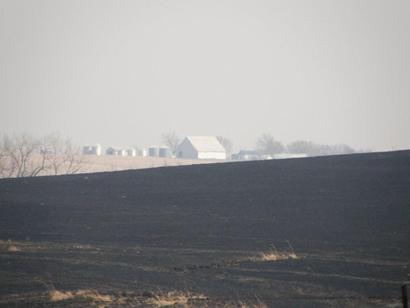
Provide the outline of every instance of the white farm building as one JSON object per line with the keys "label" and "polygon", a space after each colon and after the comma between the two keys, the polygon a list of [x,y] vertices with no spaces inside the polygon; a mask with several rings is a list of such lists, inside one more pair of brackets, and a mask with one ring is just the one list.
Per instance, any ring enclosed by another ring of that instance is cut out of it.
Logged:
{"label": "white farm building", "polygon": [[101,155],[102,149],[101,145],[97,144],[93,145],[87,145],[83,146],[83,150],[82,151],[83,155]]}
{"label": "white farm building", "polygon": [[176,152],[178,158],[193,159],[213,159],[226,160],[226,151],[215,136],[187,136],[183,140],[178,147]]}

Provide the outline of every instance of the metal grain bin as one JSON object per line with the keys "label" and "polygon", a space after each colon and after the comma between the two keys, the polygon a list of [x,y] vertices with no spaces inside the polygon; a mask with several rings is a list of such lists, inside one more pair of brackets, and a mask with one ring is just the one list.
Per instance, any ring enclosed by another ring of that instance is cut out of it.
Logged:
{"label": "metal grain bin", "polygon": [[159,157],[163,157],[167,158],[172,156],[172,155],[171,151],[169,147],[160,147],[159,150]]}
{"label": "metal grain bin", "polygon": [[148,151],[148,155],[151,157],[158,157],[158,148],[156,147],[149,147]]}

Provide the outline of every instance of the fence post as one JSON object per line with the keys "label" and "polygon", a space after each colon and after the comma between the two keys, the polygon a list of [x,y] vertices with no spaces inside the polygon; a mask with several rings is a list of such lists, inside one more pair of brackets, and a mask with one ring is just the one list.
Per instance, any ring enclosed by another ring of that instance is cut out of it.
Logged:
{"label": "fence post", "polygon": [[402,292],[402,298],[403,308],[408,308],[408,303],[407,288],[407,284],[403,284],[401,288]]}

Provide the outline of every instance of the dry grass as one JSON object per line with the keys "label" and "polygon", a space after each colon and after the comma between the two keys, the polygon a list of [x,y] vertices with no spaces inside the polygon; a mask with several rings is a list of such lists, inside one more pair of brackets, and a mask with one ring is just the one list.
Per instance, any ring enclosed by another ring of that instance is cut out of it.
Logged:
{"label": "dry grass", "polygon": [[94,301],[101,302],[112,302],[112,300],[111,296],[107,295],[103,295],[98,293],[97,291],[89,290],[80,290],[75,293],[76,296],[87,298],[90,299]]}
{"label": "dry grass", "polygon": [[21,249],[15,245],[11,244],[10,244],[7,249],[8,252],[17,252],[21,251]]}
{"label": "dry grass", "polygon": [[[136,169],[141,169],[171,166],[202,164],[226,162],[225,160],[213,160],[191,159],[170,158],[154,157],[142,157],[138,156],[136,157],[103,155],[99,156],[93,155],[81,155],[82,162],[77,173],[84,173],[105,172],[125,170]],[[40,166],[42,157],[36,154],[31,157],[27,163],[29,165]],[[40,175],[54,175],[54,171],[51,169],[46,169],[41,172]],[[60,170],[59,174],[63,174],[62,170]]]}
{"label": "dry grass", "polygon": [[193,300],[205,300],[208,298],[201,294],[195,294],[187,292],[188,293],[174,291],[174,292],[161,293],[153,296],[146,301],[146,304],[152,305],[156,307],[176,306],[189,307],[189,302]]}
{"label": "dry grass", "polygon": [[262,252],[260,256],[259,255],[259,260],[262,261],[266,261],[270,262],[282,260],[293,259],[298,259],[297,255],[295,253],[281,252],[276,251],[272,250],[268,250],[270,251]]}
{"label": "dry grass", "polygon": [[53,290],[49,292],[50,297],[51,301],[55,302],[69,299],[74,298],[74,294],[73,293],[68,291],[66,292],[55,290]]}
{"label": "dry grass", "polygon": [[0,251],[14,252],[18,252],[22,251],[21,243],[18,244],[18,245],[14,242],[10,240],[0,240]]}
{"label": "dry grass", "polygon": [[105,155],[98,156],[88,155],[83,156],[84,162],[83,167],[80,173],[89,172],[116,171],[122,170],[133,169],[141,169],[168,166],[190,165],[195,164],[203,164],[219,162],[223,162],[224,161],[206,160],[199,160],[187,159],[171,158],[149,157],[124,157]]}
{"label": "dry grass", "polygon": [[290,243],[288,242],[287,242],[289,247],[287,251],[280,251],[273,245],[270,246],[272,247],[268,250],[260,253],[259,255],[249,258],[249,260],[257,262],[258,261],[271,262],[283,260],[294,259],[299,259]]}
{"label": "dry grass", "polygon": [[237,306],[235,305],[236,307],[241,308],[268,308],[268,306],[264,303],[258,300],[256,303],[248,303],[240,301],[239,301]]}
{"label": "dry grass", "polygon": [[95,302],[102,303],[110,303],[113,301],[112,300],[111,296],[107,295],[103,295],[94,290],[87,290],[69,291],[65,291],[53,290],[49,292],[49,293],[51,301],[55,302],[76,298],[83,298],[91,300]]}
{"label": "dry grass", "polygon": [[296,254],[292,253],[274,251],[272,250],[267,250],[269,251],[262,252],[254,256],[239,259],[242,261],[263,262],[272,262],[291,259],[299,259],[299,258]]}

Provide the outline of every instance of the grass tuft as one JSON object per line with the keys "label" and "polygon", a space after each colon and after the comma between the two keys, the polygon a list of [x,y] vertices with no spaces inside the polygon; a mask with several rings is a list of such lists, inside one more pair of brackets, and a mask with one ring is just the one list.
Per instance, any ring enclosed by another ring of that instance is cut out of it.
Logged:
{"label": "grass tuft", "polygon": [[255,303],[248,303],[240,301],[239,300],[237,307],[242,308],[268,308],[268,306],[264,303],[259,301]]}
{"label": "grass tuft", "polygon": [[205,300],[208,298],[201,294],[195,294],[188,292],[187,293],[174,291],[165,293],[155,294],[150,298],[146,300],[146,304],[152,305],[156,307],[176,306],[189,307],[189,302],[195,300]]}
{"label": "grass tuft", "polygon": [[74,298],[74,294],[73,293],[68,291],[66,292],[55,290],[53,290],[49,292],[50,297],[51,301],[55,302],[60,301],[66,300],[69,299]]}
{"label": "grass tuft", "polygon": [[265,261],[270,262],[282,260],[293,259],[298,259],[297,255],[294,253],[281,252],[270,250],[269,251],[263,252],[260,254],[259,261]]}
{"label": "grass tuft", "polygon": [[113,301],[112,300],[111,296],[107,295],[103,295],[94,290],[87,290],[69,291],[65,291],[53,290],[49,292],[49,293],[51,301],[55,302],[76,298],[83,298],[91,300],[95,302],[111,303]]}
{"label": "grass tuft", "polygon": [[7,249],[8,252],[17,252],[21,251],[21,249],[15,245],[11,244],[10,244]]}
{"label": "grass tuft", "polygon": [[288,241],[289,249],[286,251],[280,251],[273,245],[270,246],[272,247],[268,250],[260,253],[259,255],[249,258],[249,260],[254,261],[260,261],[271,262],[283,260],[294,259],[299,259],[290,243]]}

